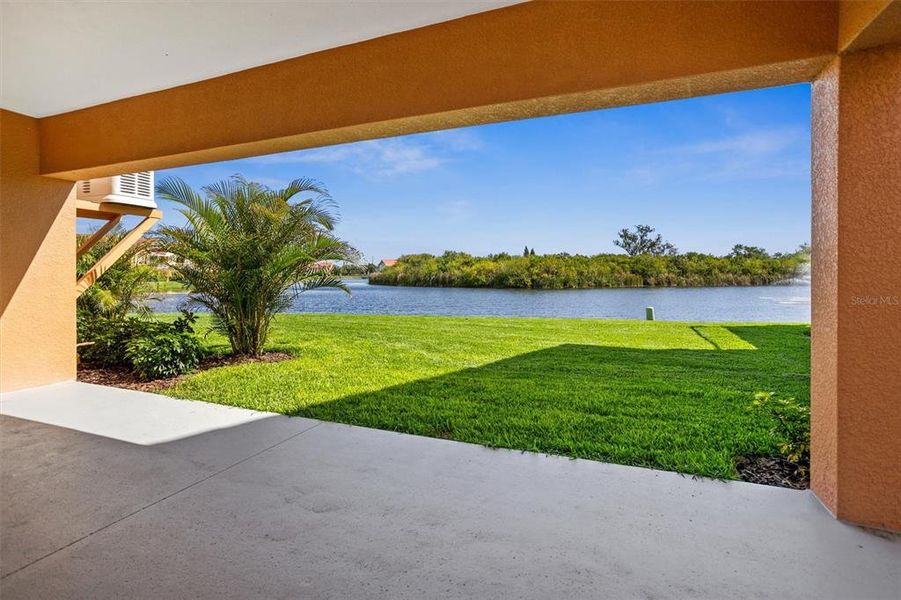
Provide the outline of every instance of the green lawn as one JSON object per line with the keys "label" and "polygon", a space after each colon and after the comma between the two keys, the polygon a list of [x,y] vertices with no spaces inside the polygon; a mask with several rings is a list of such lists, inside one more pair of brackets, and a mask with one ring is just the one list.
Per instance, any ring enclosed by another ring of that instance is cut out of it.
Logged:
{"label": "green lawn", "polygon": [[[769,434],[770,422],[745,410],[755,391],[768,390],[809,400],[809,327],[804,325],[725,324],[559,319],[411,317],[347,315],[280,315],[270,338],[269,349],[290,352],[296,359],[279,363],[242,365],[211,370],[194,375],[167,393],[180,397],[487,445],[651,467],[722,478],[735,478],[735,457],[750,454],[777,455],[776,442]],[[226,350],[221,338],[208,338],[215,349]]]}
{"label": "green lawn", "polygon": [[150,292],[155,292],[159,293],[168,292],[183,292],[188,291],[186,286],[182,283],[177,281],[155,281],[147,284],[146,289]]}

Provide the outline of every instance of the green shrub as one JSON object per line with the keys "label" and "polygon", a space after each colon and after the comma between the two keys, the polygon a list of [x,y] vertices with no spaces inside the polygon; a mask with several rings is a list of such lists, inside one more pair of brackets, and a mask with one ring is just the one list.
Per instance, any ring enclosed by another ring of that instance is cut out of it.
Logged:
{"label": "green shrub", "polygon": [[751,408],[768,414],[773,420],[774,425],[770,433],[779,439],[779,450],[785,459],[795,464],[802,474],[806,474],[809,467],[810,453],[810,412],[808,407],[800,403],[794,398],[781,398],[772,392],[757,392],[751,404]]}
{"label": "green shrub", "polygon": [[145,380],[173,377],[189,371],[196,367],[205,354],[199,339],[191,333],[183,332],[169,332],[141,336],[132,338],[127,344],[126,355],[131,365],[132,370]]}
{"label": "green shrub", "polygon": [[185,311],[182,316],[172,322],[162,322],[133,317],[121,319],[99,317],[79,319],[79,340],[94,343],[81,348],[80,357],[84,361],[106,367],[124,367],[138,374],[142,379],[152,379],[176,376],[195,368],[204,355],[204,349],[194,332],[193,325],[195,316]]}
{"label": "green shrub", "polygon": [[88,342],[92,344],[80,348],[80,358],[86,362],[105,367],[130,367],[129,359],[126,354],[127,344],[133,337],[150,333],[155,323],[134,317],[124,318],[113,318],[109,317],[80,315],[78,321],[78,342]]}

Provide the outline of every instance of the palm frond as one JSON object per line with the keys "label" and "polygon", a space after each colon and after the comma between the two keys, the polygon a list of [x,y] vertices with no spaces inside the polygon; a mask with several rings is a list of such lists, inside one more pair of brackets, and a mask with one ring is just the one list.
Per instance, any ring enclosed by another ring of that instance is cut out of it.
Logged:
{"label": "palm frond", "polygon": [[317,268],[315,263],[322,260],[342,260],[356,251],[331,233],[336,223],[336,206],[323,185],[311,179],[296,179],[283,189],[275,191],[237,175],[226,180],[203,186],[201,196],[180,179],[168,178],[158,184],[158,195],[183,205],[187,224],[182,227],[163,227],[161,238],[167,249],[181,259],[174,267],[179,278],[194,290],[190,301],[212,312],[214,328],[227,336],[235,352],[258,354],[265,342],[273,314],[287,309],[299,293],[319,287],[335,287],[349,291],[338,278]]}

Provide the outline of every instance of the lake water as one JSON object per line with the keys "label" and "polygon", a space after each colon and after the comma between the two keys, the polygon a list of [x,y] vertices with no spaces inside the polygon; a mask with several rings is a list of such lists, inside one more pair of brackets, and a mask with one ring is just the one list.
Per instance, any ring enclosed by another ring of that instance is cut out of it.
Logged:
{"label": "lake water", "polygon": [[[363,279],[350,279],[346,281],[352,292],[350,296],[337,289],[316,290],[304,293],[295,302],[290,312],[415,315],[543,317],[644,319],[646,306],[654,306],[657,320],[698,321],[810,322],[810,283],[803,280],[784,285],[744,287],[688,288],[632,288],[576,290],[515,290],[371,286]],[[187,300],[187,294],[166,294],[151,303],[153,310],[160,312],[176,312]]]}

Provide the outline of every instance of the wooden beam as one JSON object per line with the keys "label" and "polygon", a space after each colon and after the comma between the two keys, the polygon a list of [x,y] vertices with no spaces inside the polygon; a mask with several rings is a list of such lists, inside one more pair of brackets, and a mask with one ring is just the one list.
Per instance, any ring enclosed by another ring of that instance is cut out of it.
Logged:
{"label": "wooden beam", "polygon": [[161,213],[156,207],[146,207],[120,203],[104,202],[99,203],[86,200],[78,199],[76,202],[76,217],[88,218],[109,219],[110,215],[133,216],[142,216],[146,217],[151,216],[161,217]]}
{"label": "wooden beam", "polygon": [[161,215],[159,211],[154,210],[157,216],[147,216],[130,231],[83,275],[76,281],[76,298],[82,294],[101,277],[105,271],[129,249],[137,243],[143,235],[147,231],[158,221]]}
{"label": "wooden beam", "polygon": [[80,258],[121,221],[121,215],[117,215],[111,219],[95,232],[78,248],[76,258]]}

